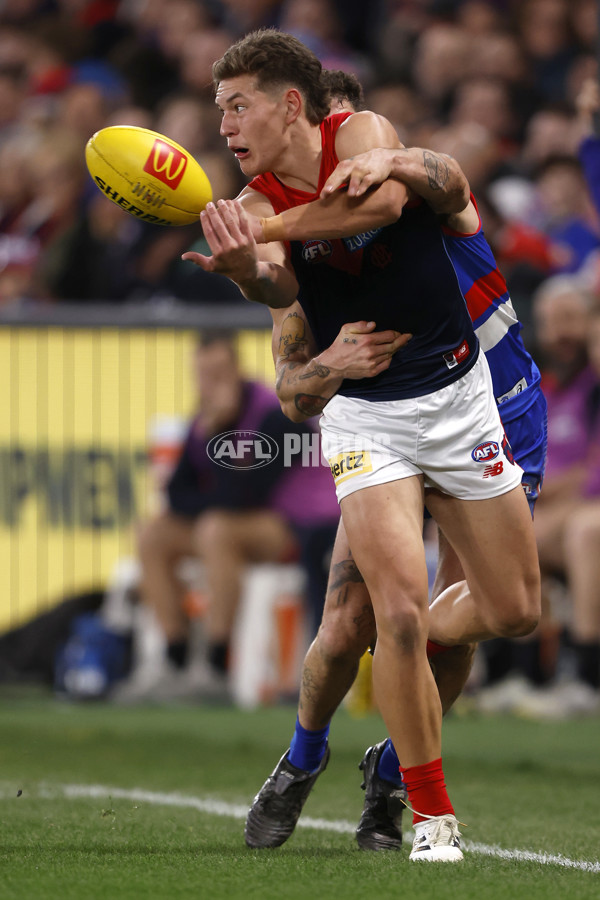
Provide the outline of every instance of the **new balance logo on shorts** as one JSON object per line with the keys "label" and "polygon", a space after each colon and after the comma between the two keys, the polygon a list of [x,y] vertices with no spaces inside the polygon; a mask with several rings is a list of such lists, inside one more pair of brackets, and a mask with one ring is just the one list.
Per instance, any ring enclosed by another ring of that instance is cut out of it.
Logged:
{"label": "new balance logo on shorts", "polygon": [[343,452],[329,459],[329,463],[336,485],[356,475],[372,471],[372,465],[370,451],[350,452]]}
{"label": "new balance logo on shorts", "polygon": [[483,472],[483,478],[493,477],[502,474],[504,469],[504,465],[502,461],[499,461],[490,465],[486,466]]}

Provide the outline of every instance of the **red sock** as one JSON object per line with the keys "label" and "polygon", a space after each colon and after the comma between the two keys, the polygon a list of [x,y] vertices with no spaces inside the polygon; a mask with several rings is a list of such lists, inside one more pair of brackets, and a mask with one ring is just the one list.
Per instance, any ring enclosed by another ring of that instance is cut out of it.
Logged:
{"label": "red sock", "polygon": [[442,759],[439,758],[428,763],[407,768],[400,767],[402,778],[406,786],[411,807],[413,808],[413,824],[426,820],[426,816],[437,816],[455,813],[447,793],[442,766]]}
{"label": "red sock", "polygon": [[451,649],[449,646],[438,644],[428,639],[426,646],[426,652],[428,659],[429,659],[440,653],[446,652],[447,650]]}

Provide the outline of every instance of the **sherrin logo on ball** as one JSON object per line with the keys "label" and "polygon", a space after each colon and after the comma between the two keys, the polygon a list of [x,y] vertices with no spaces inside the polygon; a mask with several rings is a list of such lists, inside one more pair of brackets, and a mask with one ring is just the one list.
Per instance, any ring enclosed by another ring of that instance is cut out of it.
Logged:
{"label": "sherrin logo on ball", "polygon": [[160,225],[185,225],[197,221],[200,213],[212,198],[212,190],[209,180],[201,166],[190,153],[169,138],[156,132],[136,126],[121,125],[107,127],[95,133],[87,142],[85,153],[87,167],[98,188],[113,202],[140,220]]}

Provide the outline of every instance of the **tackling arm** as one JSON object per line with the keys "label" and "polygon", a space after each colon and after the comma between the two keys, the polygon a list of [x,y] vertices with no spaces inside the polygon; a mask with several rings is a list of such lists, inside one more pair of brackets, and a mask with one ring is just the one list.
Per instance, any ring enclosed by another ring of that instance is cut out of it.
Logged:
{"label": "tackling arm", "polygon": [[[260,223],[250,223],[256,240],[260,243],[264,241],[303,240],[314,238],[332,239],[351,236],[369,230],[391,224],[398,219],[409,196],[406,186],[399,181],[384,180],[365,196],[355,197],[343,191],[331,192],[315,201],[288,209],[276,216],[262,217]],[[343,160],[377,147],[401,148],[400,142],[393,127],[386,119],[371,112],[362,112],[349,117],[339,128],[336,137],[336,152],[339,160]]]}
{"label": "tackling arm", "polygon": [[475,232],[479,226],[479,219],[476,209],[470,201],[470,189],[466,176],[455,159],[445,154],[417,147],[407,148],[400,147],[393,149],[377,148],[340,162],[323,187],[321,197],[326,198],[339,191],[341,187],[347,185],[347,195],[360,197],[388,179],[398,179],[417,195],[423,198],[436,214],[444,217],[450,228],[465,233]]}
{"label": "tackling arm", "polygon": [[293,421],[297,422],[321,413],[328,402],[338,390],[344,378],[356,379],[374,376],[388,368],[394,353],[410,339],[411,335],[388,330],[376,333],[374,322],[357,322],[344,325],[332,345],[320,354],[315,355],[317,348],[300,304],[297,302],[287,310],[271,310],[273,320],[272,349],[276,370],[276,390],[283,412]]}

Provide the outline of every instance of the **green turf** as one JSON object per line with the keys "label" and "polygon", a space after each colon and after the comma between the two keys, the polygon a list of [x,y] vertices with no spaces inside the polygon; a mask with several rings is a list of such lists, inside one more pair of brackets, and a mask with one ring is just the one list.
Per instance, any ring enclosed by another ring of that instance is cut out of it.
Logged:
{"label": "green turf", "polygon": [[[173,792],[188,798],[212,798],[246,807],[289,742],[295,716],[294,708],[275,708],[251,712],[197,708],[125,709],[102,705],[71,705],[40,698],[0,699],[0,792],[1,796],[0,889],[1,900],[80,900],[146,898],[341,898],[388,898],[405,897],[505,900],[600,897],[600,874],[541,863],[502,859],[471,852],[460,866],[408,864],[407,849],[400,854],[371,854],[358,852],[352,835],[302,828],[277,851],[249,851],[244,847],[242,819],[118,797],[118,789]],[[600,724],[598,720],[544,725],[508,718],[453,717],[445,722],[444,753],[446,778],[460,820],[468,822],[464,838],[487,845],[593,861],[600,859]],[[306,816],[357,822],[362,804],[358,763],[367,744],[383,736],[381,721],[374,716],[356,721],[343,712],[336,718],[331,736],[332,760],[306,807]],[[64,785],[103,785],[108,789],[97,798],[66,798]]]}

